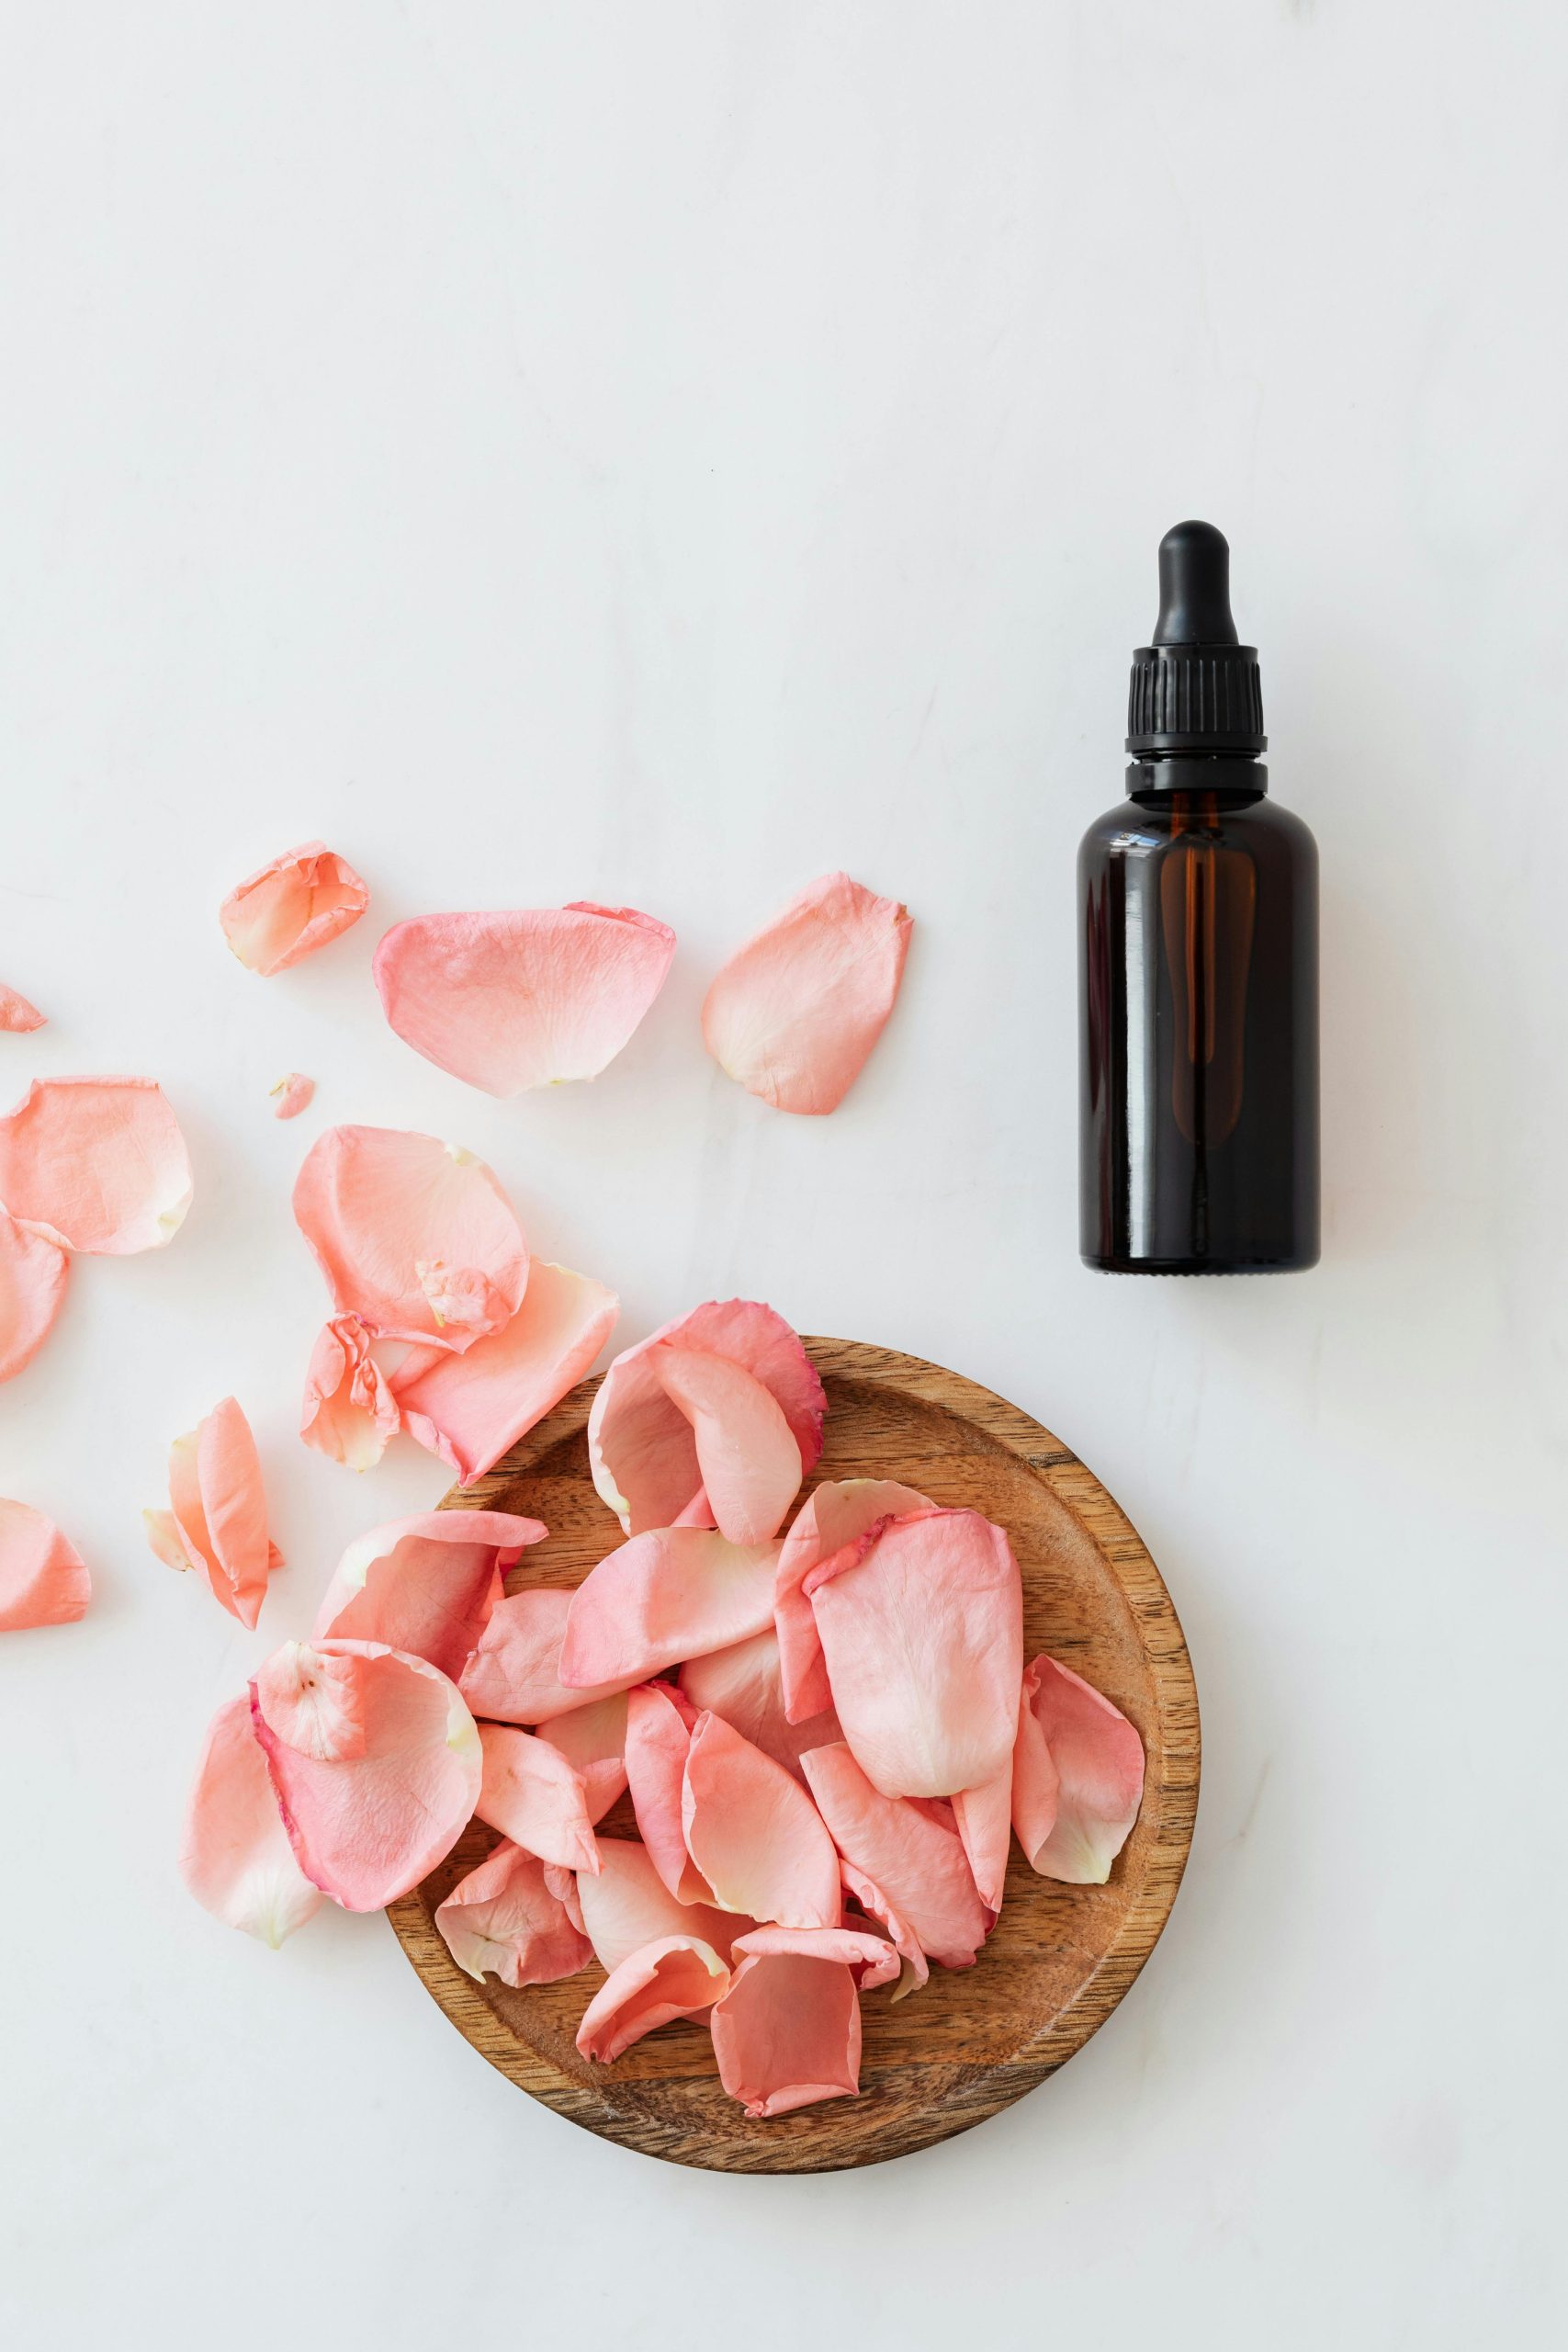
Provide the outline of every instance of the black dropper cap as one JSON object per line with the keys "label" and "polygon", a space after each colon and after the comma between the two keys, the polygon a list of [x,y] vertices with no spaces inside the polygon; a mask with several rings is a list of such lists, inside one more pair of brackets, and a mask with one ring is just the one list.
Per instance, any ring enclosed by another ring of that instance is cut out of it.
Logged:
{"label": "black dropper cap", "polygon": [[1229,602],[1229,547],[1221,531],[1201,521],[1186,521],[1168,530],[1159,546],[1160,611],[1151,643],[1133,655],[1126,751],[1142,760],[1234,754],[1251,759],[1266,749],[1257,649],[1239,644]]}

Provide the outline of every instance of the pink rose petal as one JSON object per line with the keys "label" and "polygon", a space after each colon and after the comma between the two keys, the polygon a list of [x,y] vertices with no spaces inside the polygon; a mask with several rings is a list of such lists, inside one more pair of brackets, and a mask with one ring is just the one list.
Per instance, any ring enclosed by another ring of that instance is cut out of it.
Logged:
{"label": "pink rose petal", "polygon": [[990,1781],[954,1795],[952,1800],[954,1823],[979,1894],[994,1922],[1002,1906],[1011,1832],[1012,1759],[1010,1756]]}
{"label": "pink rose petal", "polygon": [[728,1074],[777,1109],[804,1114],[829,1114],[848,1092],[881,1033],[897,996],[912,924],[907,908],[874,894],[840,871],[814,881],[729,958],[710,987],[701,1016],[705,1044]]}
{"label": "pink rose petal", "polygon": [[187,1889],[203,1907],[225,1925],[254,1935],[275,1950],[318,1911],[324,1897],[302,1871],[295,1857],[269,1776],[265,1753],[254,1733],[249,1699],[241,1696],[221,1706],[210,1724],[188,1803],[178,1863]]}
{"label": "pink rose petal", "polygon": [[679,1526],[632,1537],[594,1567],[572,1597],[560,1658],[560,1677],[566,1684],[587,1686],[651,1679],[666,1668],[757,1634],[771,1622],[777,1545],[736,1545],[714,1530]]}
{"label": "pink rose petal", "polygon": [[481,1863],[459,1881],[434,1914],[434,1923],[457,1965],[478,1982],[488,1973],[513,1989],[559,1980],[578,1973],[592,1955],[591,1945],[547,1882],[551,1868],[505,1839]]}
{"label": "pink rose petal", "polygon": [[362,1657],[355,1654],[336,1654],[290,1640],[265,1659],[251,1688],[255,1707],[273,1734],[299,1754],[317,1761],[351,1762],[365,1758],[368,1747],[367,1679]]}
{"label": "pink rose petal", "polygon": [[688,1852],[683,1820],[684,1780],[695,1715],[680,1692],[662,1681],[639,1686],[629,1692],[626,1755],[629,1788],[637,1826],[649,1858],[671,1895],[684,1905],[711,1904],[714,1893]]}
{"label": "pink rose petal", "polygon": [[17,990],[0,982],[0,1032],[21,1034],[35,1032],[46,1023],[46,1017]]}
{"label": "pink rose petal", "polygon": [[473,1808],[479,1819],[542,1860],[570,1869],[592,1872],[600,1866],[583,1779],[562,1753],[541,1737],[516,1727],[485,1723],[479,1727],[483,1757],[482,1784]]}
{"label": "pink rose petal", "polygon": [[858,1989],[871,1990],[897,1978],[900,1971],[899,1956],[894,1945],[884,1937],[846,1928],[799,1929],[764,1923],[735,1938],[732,1951],[742,1955],[792,1954],[834,1962],[851,1967]]}
{"label": "pink rose petal", "polygon": [[375,1466],[401,1425],[401,1414],[389,1382],[371,1354],[369,1336],[357,1316],[343,1315],[329,1320],[317,1339],[309,1365],[301,1410],[300,1434],[306,1443],[357,1472]]}
{"label": "pink rose petal", "polygon": [[797,1492],[803,1473],[800,1449],[780,1405],[761,1382],[727,1357],[669,1342],[660,1342],[657,1364],[664,1388],[691,1424],[700,1477],[714,1521],[722,1533],[737,1544],[765,1544],[775,1534]]}
{"label": "pink rose petal", "polygon": [[791,1723],[804,1723],[830,1707],[831,1694],[812,1604],[803,1589],[805,1579],[822,1561],[861,1537],[882,1520],[933,1508],[924,1496],[894,1481],[859,1479],[838,1482],[825,1481],[807,1498],[785,1537],[775,1584],[775,1626],[780,1646],[782,1681],[787,1715]]}
{"label": "pink rose petal", "polygon": [[523,1303],[503,1329],[478,1341],[458,1358],[430,1350],[417,1350],[394,1376],[394,1387],[409,1433],[452,1465],[465,1487],[473,1485],[582,1378],[610,1335],[619,1312],[617,1296],[604,1286],[564,1267],[535,1260]]}
{"label": "pink rose petal", "polygon": [[808,1787],[845,1863],[856,1874],[852,1885],[857,1900],[893,1928],[882,1904],[890,1905],[930,1957],[953,1969],[971,1964],[991,1925],[954,1826],[937,1810],[883,1795],[867,1778],[846,1744],[818,1747],[802,1758]]}
{"label": "pink rose petal", "polygon": [[1013,1823],[1031,1865],[1039,1874],[1069,1883],[1103,1884],[1138,1815],[1145,1774],[1143,1743],[1134,1726],[1106,1699],[1057,1661],[1042,1654],[1024,1673],[1012,1778]]}
{"label": "pink rose petal", "polygon": [[154,1082],[146,1079],[79,1078],[34,1080],[22,1102],[0,1122],[0,1199],[14,1217],[36,1226],[67,1250],[96,1254],[130,1254],[165,1244],[183,1222],[192,1197],[191,1168],[185,1142],[167,1099]]}
{"label": "pink rose petal", "polygon": [[680,1686],[695,1709],[714,1712],[750,1742],[802,1780],[799,1758],[807,1748],[842,1739],[837,1717],[830,1708],[796,1725],[790,1723],[784,1710],[778,1636],[771,1627],[745,1641],[687,1662],[681,1670]]}
{"label": "pink rose petal", "polygon": [[219,918],[231,948],[243,966],[261,976],[270,977],[302,961],[351,926],[367,909],[369,894],[365,882],[345,861],[315,840],[278,856],[232,890],[222,903]]}
{"label": "pink rose petal", "polygon": [[32,1360],[51,1329],[63,1301],[68,1273],[68,1259],[63,1250],[48,1235],[0,1208],[0,1383],[12,1378]]}
{"label": "pink rose petal", "polygon": [[338,1313],[357,1315],[373,1337],[400,1339],[459,1352],[508,1322],[523,1300],[529,1272],[528,1250],[516,1218],[491,1169],[471,1155],[423,1134],[363,1126],[337,1126],[323,1133],[303,1161],[293,1194],[294,1216],[327,1281]]}
{"label": "pink rose petal", "polygon": [[837,1927],[842,1915],[839,1860],[831,1837],[807,1791],[784,1769],[712,1713],[704,1713],[694,1725],[684,1768],[682,1818],[686,1848],[721,1909],[746,1912],[756,1920],[802,1928]]}
{"label": "pink rose petal", "polygon": [[322,1758],[295,1747],[268,1723],[261,1704],[259,1682],[252,1684],[252,1716],[295,1854],[311,1882],[351,1912],[380,1909],[418,1883],[447,1853],[474,1812],[480,1789],[482,1759],[477,1730],[455,1686],[428,1662],[369,1643],[344,1643],[320,1645],[323,1658],[357,1660],[354,1691],[344,1698],[344,1713],[357,1720],[362,1735],[361,1753]]}
{"label": "pink rose petal", "polygon": [[818,2101],[858,2094],[862,2028],[853,1972],[840,1961],[783,1952],[750,1955],[741,1961],[711,2018],[715,2052],[723,2086],[754,2118],[776,2116]]}
{"label": "pink rose petal", "polygon": [[900,1983],[891,1997],[896,2002],[929,1982],[930,1962],[914,1931],[874,1881],[847,1860],[841,1860],[841,1877],[845,1894],[885,1931],[898,1954],[901,1967]]}
{"label": "pink rose petal", "polygon": [[572,1597],[569,1589],[541,1587],[529,1589],[497,1602],[476,1649],[459,1678],[463,1694],[477,1716],[505,1723],[536,1725],[628,1689],[635,1676],[596,1687],[567,1688],[559,1679],[560,1654]]}
{"label": "pink rose petal", "polygon": [[425,1658],[457,1682],[502,1594],[502,1574],[519,1560],[525,1549],[544,1540],[548,1531],[536,1520],[499,1512],[453,1510],[422,1514],[381,1526],[358,1539],[345,1552],[321,1601],[311,1637],[316,1643],[345,1639],[374,1642]]}
{"label": "pink rose petal", "polygon": [[309,1107],[316,1091],[314,1080],[299,1072],[289,1072],[269,1091],[276,1105],[274,1115],[278,1120],[288,1120],[297,1116]]}
{"label": "pink rose petal", "polygon": [[272,1570],[282,1565],[281,1555],[270,1541],[260,1463],[249,1424],[235,1399],[228,1396],[193,1431],[173,1442],[169,1456],[169,1487],[174,1530],[160,1512],[143,1513],[152,1548],[169,1566],[198,1568],[220,1603],[247,1627],[254,1627]]}
{"label": "pink rose petal", "polygon": [[90,1597],[90,1578],[83,1559],[55,1524],[43,1514],[20,1502],[0,1498],[0,1631],[14,1631],[76,1622],[85,1615]]}
{"label": "pink rose petal", "polygon": [[381,939],[375,959],[375,978],[388,1021],[399,1036],[439,1067],[495,1096],[511,1096],[531,1087],[596,1077],[624,1046],[660,991],[673,956],[676,936],[666,925],[635,910],[576,902],[562,909],[429,915],[398,924]]}
{"label": "pink rose petal", "polygon": [[632,2043],[663,2024],[709,2009],[729,1981],[729,1971],[709,1945],[692,1935],[672,1935],[631,1954],[612,1972],[584,2014],[576,2040],[582,2056],[602,2063],[614,2063]]}
{"label": "pink rose petal", "polygon": [[600,1965],[611,1973],[636,1951],[669,1937],[695,1937],[705,1942],[728,1962],[735,1937],[752,1923],[704,1904],[682,1904],[667,1889],[646,1847],[633,1841],[600,1837],[597,1841],[602,1871],[596,1875],[583,1873],[576,1887],[584,1928]]}
{"label": "pink rose petal", "polygon": [[627,1696],[623,1692],[591,1702],[553,1717],[540,1731],[539,1736],[558,1750],[581,1778],[590,1821],[596,1824],[628,1787],[625,1754],[627,1716]]}

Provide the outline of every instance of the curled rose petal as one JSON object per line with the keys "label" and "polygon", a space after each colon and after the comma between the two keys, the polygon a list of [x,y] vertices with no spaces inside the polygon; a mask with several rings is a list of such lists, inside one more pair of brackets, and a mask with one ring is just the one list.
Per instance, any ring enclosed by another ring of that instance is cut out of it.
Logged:
{"label": "curled rose petal", "polygon": [[231,891],[220,909],[220,921],[231,949],[246,968],[268,978],[302,961],[349,928],[365,911],[370,897],[366,884],[346,862],[317,840],[279,855]]}
{"label": "curled rose petal", "polygon": [[522,1305],[502,1330],[476,1342],[460,1358],[434,1350],[416,1350],[392,1378],[409,1435],[449,1463],[465,1487],[472,1485],[584,1376],[613,1329],[620,1306],[616,1295],[598,1283],[562,1266],[535,1260]]}
{"label": "curled rose petal", "polygon": [[547,1883],[551,1867],[505,1839],[481,1863],[458,1882],[434,1914],[434,1923],[457,1965],[478,1982],[488,1973],[513,1989],[556,1981],[578,1973],[592,1955],[589,1939],[572,1921],[559,1895]]}
{"label": "curled rose petal", "polygon": [[300,1434],[306,1443],[357,1472],[375,1466],[401,1425],[401,1413],[388,1378],[371,1354],[369,1335],[355,1315],[344,1315],[329,1320],[317,1339],[309,1365],[301,1409]]}
{"label": "curled rose petal", "polygon": [[247,1420],[234,1398],[227,1397],[191,1432],[173,1442],[169,1457],[169,1495],[182,1563],[162,1513],[144,1513],[152,1547],[167,1565],[198,1567],[220,1604],[248,1627],[254,1627],[272,1570],[282,1565],[281,1555],[270,1541],[259,1457]]}
{"label": "curled rose petal", "polygon": [[83,1559],[55,1524],[43,1514],[17,1501],[0,1498],[0,1631],[14,1631],[76,1622],[85,1615],[90,1597],[90,1578]]}
{"label": "curled rose petal", "polygon": [[0,1122],[0,1199],[14,1217],[37,1226],[65,1249],[94,1254],[130,1254],[165,1244],[183,1222],[192,1197],[191,1166],[184,1139],[168,1102],[156,1083],[147,1079],[78,1078],[35,1080],[21,1103]]}
{"label": "curled rose petal", "polygon": [[[895,1931],[882,1903],[890,1905],[930,1957],[953,1969],[971,1964],[991,1925],[956,1830],[944,1811],[883,1795],[867,1778],[846,1744],[813,1749],[802,1759],[807,1783],[848,1870],[856,1873],[852,1884],[857,1899]],[[867,1899],[866,1885],[881,1901]]]}
{"label": "curled rose petal", "polygon": [[881,1927],[898,1953],[901,1968],[900,1983],[891,1997],[897,2002],[929,1982],[930,1962],[913,1929],[871,1879],[847,1860],[841,1860],[841,1876],[845,1895],[858,1905],[861,1911]]}
{"label": "curled rose petal", "polygon": [[771,1622],[777,1545],[738,1546],[714,1530],[681,1527],[649,1532],[627,1541],[593,1567],[572,1597],[560,1658],[560,1678],[570,1686],[651,1679],[668,1667],[759,1633]]}
{"label": "curled rose petal", "polygon": [[784,1711],[779,1642],[772,1627],[748,1640],[689,1661],[681,1668],[680,1684],[687,1698],[698,1711],[711,1711],[799,1779],[803,1778],[798,1758],[806,1749],[841,1739],[843,1733],[831,1708],[797,1724],[791,1724]]}
{"label": "curled rose petal", "polygon": [[706,1905],[681,1903],[665,1886],[646,1847],[634,1841],[600,1837],[597,1842],[602,1869],[597,1875],[583,1873],[576,1887],[584,1928],[599,1963],[610,1973],[638,1949],[669,1937],[693,1936],[701,1939],[728,1962],[735,1937],[751,1923]]}
{"label": "curled rose petal", "polygon": [[884,1937],[846,1928],[796,1929],[766,1923],[734,1938],[733,1951],[744,1955],[794,1954],[839,1962],[851,1968],[859,1990],[871,1990],[897,1978],[901,1968],[897,1948]]}
{"label": "curled rose petal", "polygon": [[675,935],[666,925],[637,910],[575,902],[562,909],[428,915],[400,923],[387,933],[375,954],[375,978],[388,1022],[424,1058],[492,1095],[506,1097],[536,1086],[595,1078],[622,1049],[659,993],[674,954]]}
{"label": "curled rose petal", "polygon": [[626,1752],[628,1784],[638,1829],[652,1864],[672,1897],[683,1905],[710,1904],[713,1892],[687,1850],[683,1816],[684,1778],[695,1714],[677,1690],[658,1680],[629,1691]]}
{"label": "curled rose petal", "polygon": [[665,1341],[656,1353],[660,1375],[667,1392],[691,1424],[700,1478],[714,1521],[722,1533],[737,1544],[767,1544],[775,1533],[799,1488],[802,1473],[801,1452],[780,1405],[762,1383],[728,1358]]}
{"label": "curled rose petal", "polygon": [[337,1126],[319,1137],[303,1162],[293,1193],[294,1216],[327,1281],[339,1315],[355,1314],[373,1337],[401,1339],[457,1351],[505,1325],[522,1302],[528,1278],[528,1251],[516,1218],[490,1168],[471,1155],[423,1134],[363,1126]]}
{"label": "curled rose petal", "polygon": [[600,1866],[583,1779],[565,1756],[544,1739],[519,1728],[486,1723],[479,1726],[483,1756],[482,1783],[473,1808],[479,1818],[545,1861],[577,1871],[594,1872]]}
{"label": "curled rose petal", "polygon": [[802,1589],[807,1577],[825,1559],[861,1537],[882,1520],[933,1508],[925,1497],[894,1481],[861,1479],[820,1484],[806,1500],[784,1540],[775,1585],[775,1627],[780,1645],[781,1677],[788,1719],[801,1724],[830,1707],[831,1694],[811,1602]]}
{"label": "curled rose petal", "polygon": [[311,1638],[319,1643],[337,1639],[370,1641],[425,1658],[456,1682],[502,1596],[502,1574],[549,1532],[537,1521],[502,1512],[453,1510],[421,1514],[378,1527],[355,1541],[344,1554],[320,1606]]}
{"label": "curled rose petal", "polygon": [[590,1821],[596,1824],[628,1787],[625,1753],[628,1702],[624,1692],[578,1707],[555,1717],[542,1728],[538,1736],[558,1749],[581,1778]]}
{"label": "curled rose petal", "polygon": [[351,1677],[333,1679],[343,1721],[359,1726],[350,1754],[318,1756],[295,1747],[268,1722],[261,1702],[260,1677],[251,1689],[252,1718],[297,1859],[311,1882],[349,1911],[380,1909],[419,1883],[447,1853],[475,1811],[483,1763],[477,1729],[455,1686],[427,1661],[372,1644],[344,1642],[317,1646],[323,1659],[355,1661]]}
{"label": "curled rose petal", "polygon": [[0,982],[0,1032],[25,1034],[34,1032],[46,1024],[46,1017],[17,990]]}
{"label": "curled rose petal", "polygon": [[701,1016],[705,1044],[728,1075],[778,1109],[803,1114],[829,1114],[839,1104],[861,1070],[892,1011],[901,980],[912,923],[907,909],[837,872],[818,878],[730,956],[711,985]]}
{"label": "curled rose petal", "polygon": [[1031,1865],[1039,1874],[1071,1883],[1103,1884],[1138,1815],[1145,1774],[1143,1743],[1134,1726],[1106,1699],[1057,1661],[1042,1654],[1024,1673],[1012,1776],[1012,1820]]}
{"label": "curled rose petal", "polygon": [[351,1761],[364,1758],[367,1750],[367,1684],[362,1658],[355,1654],[339,1655],[290,1640],[264,1660],[252,1687],[256,1705],[273,1734],[300,1754],[317,1761]]}
{"label": "curled rose petal", "polygon": [[63,1299],[68,1273],[68,1259],[62,1248],[48,1235],[0,1209],[0,1383],[11,1378],[31,1361],[52,1326]]}
{"label": "curled rose petal", "polygon": [[274,1114],[276,1119],[286,1121],[293,1118],[308,1108],[315,1094],[315,1080],[299,1072],[289,1072],[269,1091],[276,1106]]}
{"label": "curled rose petal", "polygon": [[632,1953],[611,1973],[584,2014],[577,2037],[577,2047],[584,2057],[608,2064],[634,2042],[663,2024],[709,2009],[729,1982],[729,1972],[712,1947],[693,1935],[672,1935]]}
{"label": "curled rose petal", "polygon": [[689,1522],[711,1527],[715,1520],[705,1495],[694,1428],[665,1384],[671,1351],[685,1347],[725,1358],[761,1383],[781,1408],[800,1451],[802,1476],[809,1472],[820,1455],[826,1401],[821,1383],[797,1335],[773,1309],[756,1301],[706,1302],[615,1358],[604,1374],[588,1422],[590,1458],[595,1487],[629,1533]]}
{"label": "curled rose petal", "polygon": [[782,1767],[711,1713],[704,1713],[694,1724],[684,1768],[682,1818],[686,1848],[720,1908],[747,1913],[755,1920],[802,1928],[837,1927],[842,1915],[839,1858],[829,1833],[807,1792]]}
{"label": "curled rose petal", "polygon": [[572,1597],[569,1589],[534,1587],[498,1601],[459,1680],[463,1694],[477,1716],[503,1723],[536,1725],[626,1690],[636,1676],[595,1687],[566,1687],[559,1679],[560,1654]]}
{"label": "curled rose petal", "polygon": [[188,1802],[178,1863],[186,1887],[199,1904],[223,1924],[253,1935],[275,1950],[320,1908],[323,1897],[296,1860],[270,1780],[265,1754],[254,1730],[249,1699],[241,1696],[221,1706],[210,1724]]}
{"label": "curled rose petal", "polygon": [[776,2116],[813,2103],[858,2093],[862,2025],[853,1973],[843,1962],[789,1952],[752,1954],[740,1961],[711,2018],[715,2052],[723,2086],[754,2118]]}
{"label": "curled rose petal", "polygon": [[994,1922],[1002,1906],[1010,1839],[1013,1763],[1010,1757],[991,1780],[967,1791],[955,1793],[952,1800],[954,1823],[978,1891]]}

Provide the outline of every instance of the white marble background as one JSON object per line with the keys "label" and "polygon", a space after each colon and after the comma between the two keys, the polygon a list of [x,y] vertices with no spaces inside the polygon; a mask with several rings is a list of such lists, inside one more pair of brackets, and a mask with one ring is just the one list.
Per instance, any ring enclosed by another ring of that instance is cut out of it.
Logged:
{"label": "white marble background", "polygon": [[[53,1016],[37,1039],[0,1039],[7,1098],[37,1072],[132,1069],[165,1082],[197,1158],[197,1204],[167,1253],[82,1263],[53,1344],[0,1398],[0,1488],[54,1512],[92,1562],[93,1614],[0,1653],[0,2331],[17,2350],[457,2345],[1199,2347],[1214,2352],[1547,2346],[1560,2319],[1564,1374],[1563,211],[1568,36],[1557,7],[1438,0],[10,0],[0,10],[0,967]],[[540,1246],[620,1287],[627,1338],[709,1294],[765,1295],[800,1324],[927,1353],[1001,1389],[1055,1427],[1109,1482],[1153,1545],[1188,1626],[1204,1707],[1206,1781],[1191,1871],[1166,1940],[1122,2012],[1054,2084],[970,2137],[863,2177],[739,2182],[670,2171],[572,2132],[484,2067],[423,1996],[381,1919],[323,1918],[278,1956],[220,1931],[183,1895],[173,1862],[183,1792],[207,1715],[271,1642],[304,1629],[339,1546],[362,1525],[434,1500],[442,1474],[412,1450],[360,1482],[299,1445],[296,1393],[322,1298],[287,1200],[310,1136],[345,1118],[430,1127],[491,1159]],[[1242,628],[1262,646],[1275,786],[1318,831],[1325,860],[1326,1252],[1313,1276],[1236,1284],[1107,1282],[1076,1261],[1072,864],[1078,831],[1119,794],[1125,658],[1152,621],[1157,537],[1192,512],[1231,534]],[[674,923],[680,959],[655,1016],[596,1087],[497,1105],[416,1059],[382,1027],[367,968],[380,930],[418,909],[582,897],[635,902]],[[705,1062],[695,1012],[721,952],[807,876],[838,863],[911,904],[919,926],[897,1021],[844,1111],[820,1124],[773,1116]],[[290,1566],[250,1637],[142,1548],[167,1440],[231,1388],[255,1419]],[[369,876],[372,917],[315,964],[261,984],[224,954],[216,901],[276,849],[320,831]],[[276,1126],[266,1089],[289,1067],[319,1079],[316,1109]]]}

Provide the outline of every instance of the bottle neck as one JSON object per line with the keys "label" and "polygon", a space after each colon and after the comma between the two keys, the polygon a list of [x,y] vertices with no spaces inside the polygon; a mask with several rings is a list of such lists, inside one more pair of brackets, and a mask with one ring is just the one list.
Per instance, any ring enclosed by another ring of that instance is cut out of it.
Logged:
{"label": "bottle neck", "polygon": [[1237,754],[1217,753],[1151,757],[1131,762],[1126,774],[1127,797],[1138,800],[1161,800],[1175,795],[1223,795],[1229,802],[1252,800],[1267,796],[1267,767],[1257,760]]}

